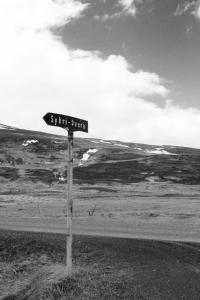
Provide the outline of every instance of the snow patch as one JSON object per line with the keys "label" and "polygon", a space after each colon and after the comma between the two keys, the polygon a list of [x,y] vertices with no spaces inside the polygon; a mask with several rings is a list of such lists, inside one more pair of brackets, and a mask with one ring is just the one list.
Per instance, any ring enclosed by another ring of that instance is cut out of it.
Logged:
{"label": "snow patch", "polygon": [[24,141],[22,145],[24,146],[28,146],[29,144],[33,144],[38,143],[38,140],[27,140],[25,141]]}
{"label": "snow patch", "polygon": [[122,144],[114,144],[115,146],[119,146],[127,148],[131,148],[129,146]]}
{"label": "snow patch", "polygon": [[89,159],[90,155],[90,154],[95,153],[99,150],[96,149],[90,149],[85,153],[83,154],[83,158],[80,160],[85,161],[87,161]]}
{"label": "snow patch", "polygon": [[102,143],[110,144],[112,143],[107,141],[101,140],[99,141]]}
{"label": "snow patch", "polygon": [[99,150],[95,149],[90,149],[85,153],[83,154],[83,158],[81,160],[79,164],[79,166],[80,166],[84,165],[82,163],[83,161],[87,161],[89,159],[90,155],[97,152]]}
{"label": "snow patch", "polygon": [[62,176],[61,176],[57,179],[61,182],[64,182],[65,180],[66,179]]}
{"label": "snow patch", "polygon": [[62,144],[64,142],[62,141],[54,141],[54,143],[58,144]]}
{"label": "snow patch", "polygon": [[142,150],[142,148],[138,147],[133,148],[137,150]]}
{"label": "snow patch", "polygon": [[158,155],[162,154],[167,155],[176,155],[178,154],[171,153],[161,148],[157,148],[153,150],[145,150],[146,153],[154,154],[158,154]]}

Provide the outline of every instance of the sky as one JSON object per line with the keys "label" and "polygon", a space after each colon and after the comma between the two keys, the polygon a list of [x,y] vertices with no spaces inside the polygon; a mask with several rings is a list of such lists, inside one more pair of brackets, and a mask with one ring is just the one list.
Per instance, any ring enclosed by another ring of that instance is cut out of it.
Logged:
{"label": "sky", "polygon": [[130,142],[164,145],[176,145],[200,148],[200,74],[200,0],[174,0],[27,0],[0,0],[0,36],[1,40],[0,55],[0,123],[22,128],[65,135],[64,129],[47,126],[42,118],[49,111],[88,120],[89,126],[89,133],[76,133],[75,136],[118,140]]}

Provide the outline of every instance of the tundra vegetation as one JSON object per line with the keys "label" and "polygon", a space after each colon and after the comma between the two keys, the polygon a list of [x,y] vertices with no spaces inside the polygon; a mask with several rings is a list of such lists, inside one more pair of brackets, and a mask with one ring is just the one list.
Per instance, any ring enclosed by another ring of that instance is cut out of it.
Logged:
{"label": "tundra vegetation", "polygon": [[[73,243],[73,259],[74,271],[71,280],[65,277],[64,263],[65,259],[65,236],[60,234],[50,234],[0,231],[0,299],[67,299],[114,299],[199,299],[199,285],[200,273],[199,244],[175,243],[122,239],[103,237],[75,236]],[[182,230],[199,230],[200,220],[200,209],[199,205],[200,189],[200,150],[181,147],[146,145],[134,143],[75,138],[74,143],[74,184],[73,189],[74,209],[73,216],[74,220],[113,226],[119,225],[124,227],[139,226],[164,228],[169,225]],[[67,141],[66,137],[5,127],[0,130],[0,218],[26,218],[46,220],[50,218],[56,221],[66,217]]]}

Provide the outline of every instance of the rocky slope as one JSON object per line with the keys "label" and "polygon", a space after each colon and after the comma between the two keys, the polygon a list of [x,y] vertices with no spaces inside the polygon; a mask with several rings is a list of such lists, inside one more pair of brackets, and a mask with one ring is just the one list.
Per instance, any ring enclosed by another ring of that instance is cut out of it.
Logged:
{"label": "rocky slope", "polygon": [[[117,141],[83,138],[74,138],[74,182],[79,183],[116,182],[127,183],[148,181],[149,182],[163,182],[187,184],[200,184],[200,149],[171,146],[160,146],[121,142]],[[53,135],[45,133],[19,129],[0,124],[0,182],[19,180],[36,182],[41,181],[48,184],[52,184],[56,182],[62,183],[66,181],[67,171],[67,138],[64,136]]]}

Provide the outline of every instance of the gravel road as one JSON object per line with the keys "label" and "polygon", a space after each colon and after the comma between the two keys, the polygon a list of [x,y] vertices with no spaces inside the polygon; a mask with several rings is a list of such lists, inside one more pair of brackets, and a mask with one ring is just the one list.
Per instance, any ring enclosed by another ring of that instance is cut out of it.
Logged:
{"label": "gravel road", "polygon": [[[127,223],[120,223],[112,221],[107,221],[95,220],[94,218],[90,220],[81,220],[75,218],[73,221],[73,233],[82,235],[105,236],[125,238],[131,238],[146,239],[166,241],[191,242],[195,242],[200,243],[200,228],[194,224],[186,225],[185,227],[183,223],[177,224],[164,224],[150,223],[152,224],[144,223],[138,224],[137,222],[129,224]],[[66,232],[66,219],[62,218],[44,218],[46,219],[38,218],[25,218],[3,217],[1,215],[0,222],[0,229],[23,231],[37,232],[64,233]]]}

